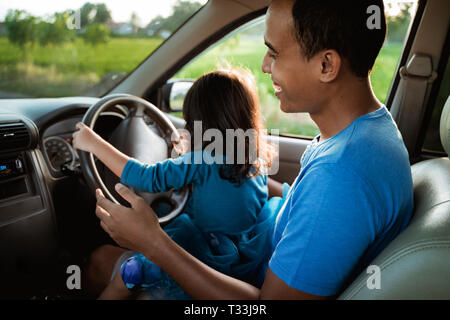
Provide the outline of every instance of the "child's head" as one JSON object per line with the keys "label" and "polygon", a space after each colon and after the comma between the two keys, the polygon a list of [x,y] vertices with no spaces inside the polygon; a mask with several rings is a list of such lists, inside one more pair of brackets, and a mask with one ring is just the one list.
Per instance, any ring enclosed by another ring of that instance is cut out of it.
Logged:
{"label": "child's head", "polygon": [[[207,73],[195,81],[185,98],[183,106],[183,115],[186,122],[186,128],[191,135],[191,150],[195,150],[193,142],[200,138],[202,150],[212,141],[203,141],[201,137],[194,137],[194,121],[201,121],[202,133],[209,129],[215,129],[221,132],[223,139],[223,147],[222,154],[226,155],[226,144],[234,143],[235,148],[233,165],[223,165],[221,171],[222,177],[233,182],[239,182],[243,179],[260,174],[262,167],[271,166],[273,149],[262,137],[264,128],[262,124],[255,82],[251,73],[243,69],[232,69],[228,68]],[[236,149],[237,141],[227,141],[226,129],[239,130],[253,133],[253,139],[245,139],[245,163],[238,161]],[[259,161],[252,161],[250,154],[255,150]]]}

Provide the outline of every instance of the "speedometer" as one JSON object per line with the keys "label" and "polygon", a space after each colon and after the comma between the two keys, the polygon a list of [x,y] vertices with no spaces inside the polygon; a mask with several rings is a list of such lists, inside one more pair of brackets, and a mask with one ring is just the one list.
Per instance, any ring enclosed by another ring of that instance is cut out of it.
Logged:
{"label": "speedometer", "polygon": [[44,140],[44,144],[46,151],[47,157],[52,167],[55,171],[59,172],[62,164],[67,164],[70,166],[74,166],[75,158],[73,150],[69,143],[61,137],[53,136],[55,137],[50,137]]}

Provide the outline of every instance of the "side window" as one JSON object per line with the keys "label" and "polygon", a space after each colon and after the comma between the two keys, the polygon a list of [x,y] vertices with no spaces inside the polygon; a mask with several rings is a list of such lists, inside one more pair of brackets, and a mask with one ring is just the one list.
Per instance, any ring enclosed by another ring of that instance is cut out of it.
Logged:
{"label": "side window", "polygon": [[447,99],[450,95],[450,57],[447,61],[446,68],[441,83],[434,107],[433,108],[431,119],[428,125],[427,131],[425,137],[424,144],[422,150],[426,152],[445,154],[445,151],[442,145],[440,137],[440,119],[443,108]]}
{"label": "side window", "polygon": [[[208,49],[180,70],[172,79],[195,79],[206,73],[215,69],[220,66],[228,65],[248,68],[253,74],[256,80],[262,114],[265,121],[265,125],[268,130],[278,129],[281,135],[286,135],[312,138],[320,132],[307,113],[288,114],[281,111],[279,107],[279,102],[275,96],[270,76],[262,72],[261,64],[267,49],[264,43],[265,17],[261,16],[237,29]],[[388,24],[388,35],[384,45],[376,61],[371,74],[371,82],[377,98],[384,103],[386,99],[402,50],[412,16],[415,11],[417,0],[385,0],[385,8]],[[181,113],[179,112],[173,115],[181,117]]]}

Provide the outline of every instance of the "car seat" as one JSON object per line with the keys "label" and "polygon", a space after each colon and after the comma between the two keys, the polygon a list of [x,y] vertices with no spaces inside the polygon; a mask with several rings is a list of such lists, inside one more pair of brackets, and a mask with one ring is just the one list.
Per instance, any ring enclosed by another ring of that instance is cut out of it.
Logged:
{"label": "car seat", "polygon": [[[363,272],[339,295],[338,299],[348,300],[385,299],[450,299],[450,161],[449,156],[419,162],[411,166],[414,188],[414,210],[412,218],[407,228],[401,233],[370,263],[379,267],[379,286],[374,286],[369,282],[373,280],[373,273]],[[443,109],[440,121],[440,135],[443,147],[448,156],[450,149],[450,96]]]}

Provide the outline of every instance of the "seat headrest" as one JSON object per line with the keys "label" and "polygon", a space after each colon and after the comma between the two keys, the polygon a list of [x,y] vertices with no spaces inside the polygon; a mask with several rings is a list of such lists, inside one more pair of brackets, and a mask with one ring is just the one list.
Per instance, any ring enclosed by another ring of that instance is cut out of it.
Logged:
{"label": "seat headrest", "polygon": [[443,147],[446,153],[450,156],[450,97],[449,95],[443,109],[440,120],[440,136]]}

